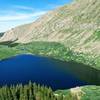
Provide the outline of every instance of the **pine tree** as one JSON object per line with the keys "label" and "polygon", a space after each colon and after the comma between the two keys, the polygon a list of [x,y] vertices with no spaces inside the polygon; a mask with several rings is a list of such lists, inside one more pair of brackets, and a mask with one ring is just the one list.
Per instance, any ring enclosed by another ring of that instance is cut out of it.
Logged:
{"label": "pine tree", "polygon": [[20,89],[20,96],[19,100],[25,100],[25,98],[23,88],[22,84],[19,85]]}
{"label": "pine tree", "polygon": [[[29,83],[28,85],[24,85],[24,86],[21,84],[15,86],[13,85],[9,86],[11,87],[5,86],[0,88],[0,100],[56,100],[56,99],[56,98],[53,93],[52,89],[45,86],[41,86],[36,84],[35,82],[34,84],[30,82]],[[58,99],[57,100],[61,100],[62,99]],[[62,98],[61,96],[60,98]]]}
{"label": "pine tree", "polygon": [[28,100],[28,86],[26,85],[25,84],[23,90],[24,100]]}

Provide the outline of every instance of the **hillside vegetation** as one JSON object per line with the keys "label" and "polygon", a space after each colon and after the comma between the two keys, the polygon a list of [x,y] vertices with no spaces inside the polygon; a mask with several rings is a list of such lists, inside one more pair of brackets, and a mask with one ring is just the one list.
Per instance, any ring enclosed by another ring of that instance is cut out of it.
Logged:
{"label": "hillside vegetation", "polygon": [[30,82],[29,83],[28,85],[17,84],[15,87],[14,85],[8,86],[4,86],[0,88],[0,100],[57,100],[53,93],[52,89],[45,86],[41,86],[34,83],[34,84]]}
{"label": "hillside vegetation", "polygon": [[[69,61],[71,60],[89,65],[99,70],[100,70],[100,0],[75,0],[69,5],[65,5],[54,10],[49,12],[34,22],[26,25],[22,25],[14,28],[6,32],[0,39],[0,60],[4,59],[20,54],[33,54],[40,55],[53,58],[58,59],[65,61]],[[24,98],[30,98],[29,100],[53,100],[53,96],[55,100],[100,100],[100,87],[98,86],[89,86],[74,88],[73,89],[53,92],[51,91],[49,95],[45,93],[44,94],[45,87],[43,90],[39,88],[38,87],[39,91],[35,91],[34,95],[30,95],[32,94],[33,88],[32,86],[30,90],[30,85],[24,85],[26,86],[19,85],[17,86],[13,86],[9,87],[5,86],[0,88],[0,100],[28,100],[26,99]],[[48,94],[48,89],[46,89],[46,91]],[[34,97],[36,99],[30,99]],[[43,98],[41,96],[42,94]]]}
{"label": "hillside vegetation", "polygon": [[[62,94],[63,99],[62,100],[99,100],[100,98],[100,94],[99,96],[100,92],[100,86],[85,86],[81,87],[77,87],[67,90],[60,90],[55,92],[56,95],[61,96]],[[63,98],[66,97],[66,99]],[[62,99],[58,99],[60,100]]]}
{"label": "hillside vegetation", "polygon": [[59,43],[55,42],[43,42],[39,41],[37,42],[33,42],[25,44],[11,43],[0,45],[0,58],[1,60],[4,59],[20,54],[30,54],[43,56],[57,59],[64,61],[75,61],[79,63],[84,63],[82,64],[91,65],[89,66],[93,67],[97,69],[100,69],[99,64],[100,66],[99,59],[100,59],[99,56],[95,57],[91,55],[88,52],[87,54],[75,52],[69,48],[67,48],[63,45]]}
{"label": "hillside vegetation", "polygon": [[40,85],[35,83],[29,82],[29,84],[25,85],[20,84],[8,86],[7,85],[2,87],[0,87],[0,100],[99,100],[100,98],[100,94],[99,96],[100,91],[100,87],[98,86],[90,86],[78,87],[67,90],[63,90],[62,92],[62,90],[54,91],[49,87],[42,85],[41,87]]}

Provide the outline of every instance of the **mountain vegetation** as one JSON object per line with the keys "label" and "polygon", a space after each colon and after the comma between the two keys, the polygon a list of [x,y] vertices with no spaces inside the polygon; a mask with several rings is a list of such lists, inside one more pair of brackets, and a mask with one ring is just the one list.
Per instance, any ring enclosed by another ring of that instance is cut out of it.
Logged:
{"label": "mountain vegetation", "polygon": [[49,57],[57,59],[64,61],[75,61],[79,63],[83,63],[91,66],[92,67],[97,68],[95,69],[99,69],[100,68],[96,66],[99,66],[98,59],[100,58],[96,59],[95,58],[94,56],[90,56],[90,55],[88,52],[87,54],[75,52],[69,48],[67,48],[62,44],[55,42],[42,42],[36,41],[38,42],[33,42],[25,44],[12,43],[12,44],[10,43],[9,45],[9,43],[5,45],[4,44],[0,45],[0,58],[1,60],[4,59],[20,54],[28,54],[39,55],[47,57]]}
{"label": "mountain vegetation", "polygon": [[57,100],[53,93],[52,89],[45,86],[41,86],[34,83],[34,84],[30,82],[29,83],[28,85],[17,84],[15,87],[14,85],[1,87],[0,90],[0,100]]}
{"label": "mountain vegetation", "polygon": [[0,100],[99,100],[100,98],[99,94],[100,92],[100,86],[92,86],[78,87],[67,90],[63,90],[62,92],[62,90],[54,91],[49,87],[43,85],[43,86],[38,85],[40,84],[32,83],[30,80],[29,84],[25,85],[20,84],[8,86],[7,85],[2,87],[0,87]]}
{"label": "mountain vegetation", "polygon": [[[69,90],[59,90],[55,92],[55,94],[62,95],[64,97],[66,97],[66,100],[99,100],[100,98],[100,94],[99,96],[100,90],[100,86],[85,86],[81,87],[76,87]],[[61,99],[60,98],[60,100],[61,100]]]}
{"label": "mountain vegetation", "polygon": [[[22,54],[24,53],[28,54],[32,54],[55,58],[55,59],[59,59],[65,61],[69,61],[71,60],[89,65],[99,70],[100,70],[100,0],[75,0],[69,5],[65,5],[54,10],[49,12],[34,22],[26,25],[22,25],[14,28],[6,32],[5,33],[0,39],[0,60],[5,59],[18,54]],[[100,100],[100,86],[88,86],[75,88],[67,90],[61,90],[53,92],[51,89],[44,86],[35,85],[31,83],[29,83],[29,85],[24,86],[20,84],[15,86],[5,86],[0,88],[0,100]],[[27,98],[29,99],[24,99]]]}

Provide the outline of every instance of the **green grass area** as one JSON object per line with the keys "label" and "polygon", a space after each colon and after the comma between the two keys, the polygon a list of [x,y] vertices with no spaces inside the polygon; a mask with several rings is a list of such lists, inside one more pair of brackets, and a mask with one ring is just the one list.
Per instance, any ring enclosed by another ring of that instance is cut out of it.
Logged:
{"label": "green grass area", "polygon": [[100,86],[86,86],[82,88],[82,90],[84,93],[81,99],[82,100],[100,100]]}
{"label": "green grass area", "polygon": [[100,57],[98,56],[92,55],[88,53],[89,54],[86,54],[75,52],[69,48],[63,47],[65,46],[59,43],[53,42],[43,42],[39,41],[41,42],[35,42],[27,44],[20,44],[15,47],[13,48],[15,48],[19,51],[22,51],[24,53],[30,53],[32,54],[45,56],[50,57],[64,61],[74,61],[88,65],[90,65],[90,66],[95,68],[100,69],[99,64],[100,66]]}
{"label": "green grass area", "polygon": [[11,48],[7,46],[0,45],[0,59],[4,59],[8,58],[12,56],[14,56],[18,54],[21,54],[23,52],[19,50],[18,50],[15,48]]}
{"label": "green grass area", "polygon": [[[84,87],[80,87],[81,91],[81,93],[78,92],[78,95],[77,93],[77,91],[75,95],[72,94],[70,90],[71,89],[67,90],[61,90],[55,91],[55,94],[59,96],[58,97],[62,95],[63,96],[63,100],[100,100],[100,86],[82,86]],[[80,99],[79,99],[76,97],[80,96]],[[65,98],[67,99],[64,99]]]}
{"label": "green grass area", "polygon": [[96,40],[100,40],[100,29],[99,29],[95,31],[94,34],[96,36]]}
{"label": "green grass area", "polygon": [[89,41],[93,41],[93,39],[95,43],[95,41],[99,41],[100,39],[100,29],[96,29],[98,30],[95,30],[91,36],[87,39],[86,40],[84,43],[88,43]]}
{"label": "green grass area", "polygon": [[62,54],[66,52],[66,48],[62,45],[58,43],[54,43],[53,41],[53,43],[45,42],[32,42],[34,43],[22,44],[14,44],[4,45],[0,45],[0,59],[7,58],[14,55],[26,53],[29,53],[37,55],[47,56],[56,58],[61,57],[65,54]]}
{"label": "green grass area", "polygon": [[24,53],[29,54],[27,53],[31,54],[43,56],[49,57],[57,59],[64,61],[74,61],[88,65],[97,69],[100,69],[100,57],[98,56],[93,55],[89,54],[85,54],[76,52],[74,52],[69,48],[63,47],[65,46],[59,43],[53,42],[43,42],[39,41],[41,42],[34,42],[26,44],[16,44],[16,43],[14,44],[0,45],[0,59],[3,59],[13,56],[20,54],[26,54]]}

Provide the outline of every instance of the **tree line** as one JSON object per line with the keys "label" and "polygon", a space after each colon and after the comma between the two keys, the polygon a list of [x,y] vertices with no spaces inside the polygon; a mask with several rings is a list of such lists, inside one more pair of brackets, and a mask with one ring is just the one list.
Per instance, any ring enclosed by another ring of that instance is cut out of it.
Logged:
{"label": "tree line", "polygon": [[18,84],[15,86],[16,85],[6,86],[0,87],[0,100],[63,100],[63,95],[59,96],[60,97],[55,96],[53,91],[50,87],[44,86],[40,86],[39,84],[37,85],[36,83],[28,82],[30,83],[26,85]]}

